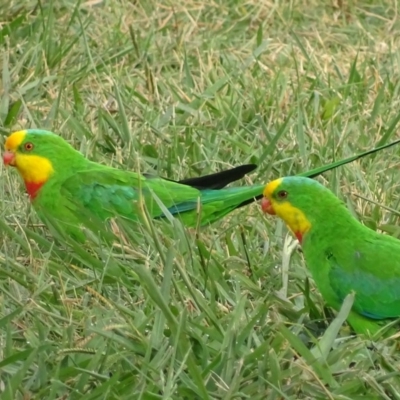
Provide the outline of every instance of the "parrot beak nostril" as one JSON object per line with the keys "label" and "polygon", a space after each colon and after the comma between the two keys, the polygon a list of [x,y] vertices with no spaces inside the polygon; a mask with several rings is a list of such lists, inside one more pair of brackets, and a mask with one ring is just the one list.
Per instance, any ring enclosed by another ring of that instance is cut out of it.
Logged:
{"label": "parrot beak nostril", "polygon": [[276,213],[270,200],[264,197],[261,201],[261,207],[264,213],[267,213],[271,215],[276,215]]}
{"label": "parrot beak nostril", "polygon": [[14,153],[10,151],[5,151],[3,154],[3,159],[4,165],[9,166],[7,165],[14,166],[15,166],[15,153]]}

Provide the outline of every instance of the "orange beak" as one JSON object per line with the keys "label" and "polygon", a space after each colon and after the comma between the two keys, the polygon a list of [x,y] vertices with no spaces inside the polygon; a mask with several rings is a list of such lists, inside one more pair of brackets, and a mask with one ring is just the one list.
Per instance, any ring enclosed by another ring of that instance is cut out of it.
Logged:
{"label": "orange beak", "polygon": [[276,215],[276,213],[270,200],[264,197],[261,201],[261,207],[264,213],[267,213],[271,215]]}
{"label": "orange beak", "polygon": [[10,165],[11,166],[15,166],[15,153],[14,153],[10,151],[5,151],[3,154],[3,161],[6,166]]}

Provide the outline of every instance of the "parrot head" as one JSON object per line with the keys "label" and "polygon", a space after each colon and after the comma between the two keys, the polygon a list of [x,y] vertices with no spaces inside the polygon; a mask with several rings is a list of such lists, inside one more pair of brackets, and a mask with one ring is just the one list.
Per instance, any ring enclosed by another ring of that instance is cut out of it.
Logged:
{"label": "parrot head", "polygon": [[69,168],[70,158],[72,158],[67,156],[72,153],[82,155],[74,150],[65,140],[51,132],[37,129],[32,129],[14,132],[6,139],[4,147],[3,160],[4,164],[15,167],[19,172],[25,183],[27,191],[31,198],[34,199],[43,185],[50,180],[52,176],[56,174],[56,171],[64,171]]}
{"label": "parrot head", "polygon": [[334,213],[336,207],[343,207],[341,201],[329,190],[316,181],[305,177],[294,176],[277,179],[267,184],[263,192],[264,197],[261,202],[262,211],[271,215],[276,215],[281,218],[295,235],[301,244],[304,237],[308,233],[313,225],[320,222],[322,218],[326,218],[329,213]]}

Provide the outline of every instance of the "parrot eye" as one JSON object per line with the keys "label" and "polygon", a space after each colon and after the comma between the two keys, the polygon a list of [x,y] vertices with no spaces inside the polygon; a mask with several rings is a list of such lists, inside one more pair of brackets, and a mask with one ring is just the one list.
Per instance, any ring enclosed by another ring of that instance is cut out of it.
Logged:
{"label": "parrot eye", "polygon": [[286,199],[288,195],[288,192],[284,190],[282,190],[277,193],[277,197],[280,199]]}
{"label": "parrot eye", "polygon": [[24,147],[26,151],[31,151],[34,147],[34,145],[30,142],[29,142],[25,144]]}

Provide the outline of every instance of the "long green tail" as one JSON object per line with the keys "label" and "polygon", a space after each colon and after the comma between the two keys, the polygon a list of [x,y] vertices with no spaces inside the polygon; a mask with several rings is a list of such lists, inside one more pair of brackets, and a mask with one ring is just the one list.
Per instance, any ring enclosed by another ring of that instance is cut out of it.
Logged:
{"label": "long green tail", "polygon": [[400,139],[392,142],[361,153],[357,155],[326,165],[303,173],[297,174],[298,176],[302,176],[306,177],[313,178],[325,172],[336,168],[340,166],[344,165],[362,158],[368,155],[373,154],[379,151],[390,147],[400,143]]}

